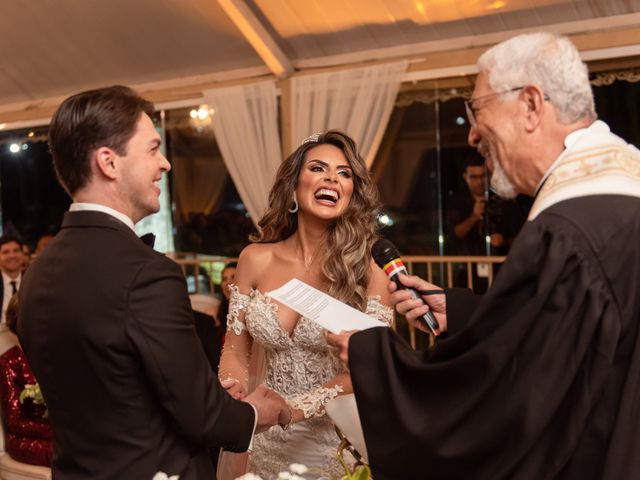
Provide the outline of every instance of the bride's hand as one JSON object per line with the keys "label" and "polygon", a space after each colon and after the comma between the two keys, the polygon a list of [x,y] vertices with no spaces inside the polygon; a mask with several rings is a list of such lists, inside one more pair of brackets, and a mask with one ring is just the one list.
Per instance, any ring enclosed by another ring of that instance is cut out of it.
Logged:
{"label": "bride's hand", "polygon": [[233,398],[237,400],[241,400],[245,397],[247,393],[241,383],[236,379],[228,378],[220,381],[222,386]]}

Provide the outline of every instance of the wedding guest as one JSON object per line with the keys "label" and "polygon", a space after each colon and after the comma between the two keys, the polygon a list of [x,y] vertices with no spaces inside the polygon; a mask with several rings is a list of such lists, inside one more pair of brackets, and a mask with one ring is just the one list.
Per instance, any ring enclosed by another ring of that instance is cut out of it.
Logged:
{"label": "wedding guest", "polygon": [[[353,391],[349,374],[341,365],[335,351],[327,345],[324,330],[317,324],[269,298],[266,294],[295,277],[358,309],[390,323],[393,316],[389,307],[386,276],[372,261],[371,248],[376,236],[377,191],[353,140],[341,131],[328,131],[308,138],[282,163],[270,192],[268,210],[259,222],[259,232],[251,238],[255,242],[242,250],[231,290],[227,335],[219,374],[221,379],[233,379],[237,384],[228,391],[242,398],[251,390],[251,373],[258,377],[253,383],[260,383],[263,377],[257,372],[264,371],[264,383],[287,399],[292,412],[292,421],[285,426],[285,432],[275,427],[257,436],[249,460],[249,470],[265,478],[274,478],[290,464],[296,462],[320,469],[337,477],[344,472],[335,455],[339,441],[331,421],[325,414],[325,404],[338,395]],[[256,352],[255,343],[264,351],[264,360]]]}
{"label": "wedding guest", "polygon": [[[4,430],[5,450],[11,458],[20,462],[35,465],[50,466],[53,452],[52,431],[47,416],[46,405],[36,403],[31,399],[20,400],[20,396],[27,385],[36,386],[37,382],[19,345],[15,344],[0,355],[0,384],[2,421]],[[9,303],[6,313],[6,324],[10,332],[0,330],[0,335],[5,336],[9,335],[16,341],[15,336],[18,319],[18,297],[14,294]]]}
{"label": "wedding guest", "polygon": [[223,333],[226,329],[226,322],[229,309],[229,301],[231,294],[230,285],[234,283],[236,268],[237,270],[237,262],[228,262],[221,273],[221,286],[222,298],[217,312],[216,317],[223,326]]}
{"label": "wedding guest", "polygon": [[23,261],[22,268],[23,273],[29,265],[31,260],[31,251],[29,246],[27,243],[23,243],[22,246]]}
{"label": "wedding guest", "polygon": [[23,273],[24,259],[22,248],[22,241],[17,236],[10,234],[5,234],[0,239],[0,273],[2,280],[0,283],[0,298],[2,302],[0,323],[4,323],[7,306],[11,297],[17,293],[21,285]]}
{"label": "wedding guest", "polygon": [[547,32],[519,35],[488,50],[478,61],[479,72],[472,98],[467,102],[470,125],[469,141],[487,160],[495,190],[506,198],[522,193],[536,197],[531,212],[496,279],[478,305],[469,291],[450,290],[439,294],[436,287],[416,277],[402,277],[403,284],[432,294],[422,296],[427,305],[410,299],[407,291],[395,291],[392,296],[396,309],[418,328],[425,328],[419,319],[430,307],[449,338],[437,341],[435,349],[416,353],[389,330],[376,328],[354,334],[330,337],[348,363],[375,480],[406,478],[497,480],[615,480],[640,478],[640,242],[640,150],[609,131],[609,126],[597,119],[587,69],[571,41]]}
{"label": "wedding guest", "polygon": [[54,235],[50,234],[44,234],[38,239],[34,253],[35,256],[38,256],[50,242],[54,237]]}

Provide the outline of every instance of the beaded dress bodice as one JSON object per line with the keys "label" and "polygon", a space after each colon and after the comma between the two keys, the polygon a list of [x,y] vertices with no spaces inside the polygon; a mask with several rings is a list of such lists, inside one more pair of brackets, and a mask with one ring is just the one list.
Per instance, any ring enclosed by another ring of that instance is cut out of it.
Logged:
{"label": "beaded dress bodice", "polygon": [[325,341],[324,330],[316,323],[302,316],[290,335],[282,328],[277,312],[277,305],[270,302],[269,298],[255,290],[248,297],[243,298],[247,303],[245,318],[246,326],[253,339],[261,344],[265,351],[267,364],[265,384],[285,396],[289,397],[305,393],[325,383],[343,370],[337,356]]}
{"label": "beaded dress bodice", "polygon": [[[342,386],[322,387],[345,370],[338,357],[337,352],[326,343],[325,330],[312,320],[301,317],[290,334],[282,327],[278,314],[278,305],[271,302],[270,298],[257,290],[252,290],[249,295],[241,294],[236,286],[230,286],[231,294],[228,318],[228,334],[240,335],[245,331],[263,348],[265,356],[265,376],[263,383],[283,396],[292,407],[303,410],[306,420],[295,424],[286,432],[275,426],[254,438],[254,449],[250,457],[249,470],[265,478],[275,478],[280,470],[286,470],[289,463],[305,463],[309,466],[315,466],[333,475],[340,474],[341,468],[334,455],[339,442],[331,421],[324,413],[324,405],[342,391]],[[368,301],[366,312],[390,325],[393,318],[393,310],[381,304],[379,297],[371,297]],[[244,310],[244,322],[239,318]]]}

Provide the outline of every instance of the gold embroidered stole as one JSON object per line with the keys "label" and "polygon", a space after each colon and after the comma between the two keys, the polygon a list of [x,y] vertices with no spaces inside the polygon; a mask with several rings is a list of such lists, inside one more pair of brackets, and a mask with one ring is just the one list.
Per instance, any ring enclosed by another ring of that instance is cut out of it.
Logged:
{"label": "gold embroidered stole", "polygon": [[528,220],[533,220],[540,212],[561,201],[584,196],[606,194],[614,194],[640,197],[640,150],[610,132],[608,127],[604,122],[596,121],[581,135],[571,147],[564,151],[552,168],[553,169],[539,191],[529,214]]}

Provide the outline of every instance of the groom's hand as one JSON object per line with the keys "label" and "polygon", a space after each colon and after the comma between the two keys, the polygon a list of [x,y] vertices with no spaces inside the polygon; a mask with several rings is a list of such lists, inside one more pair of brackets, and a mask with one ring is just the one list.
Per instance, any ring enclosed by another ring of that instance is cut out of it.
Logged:
{"label": "groom's hand", "polygon": [[250,403],[256,408],[258,415],[256,433],[262,432],[272,426],[278,424],[283,407],[288,409],[283,399],[278,394],[279,400],[272,395],[267,387],[260,385],[250,394],[243,399],[243,401]]}
{"label": "groom's hand", "polygon": [[268,390],[265,395],[266,397],[271,399],[275,401],[279,404],[281,409],[278,420],[278,424],[284,429],[288,429],[291,424],[293,420],[293,411],[284,398],[279,394],[273,390]]}

